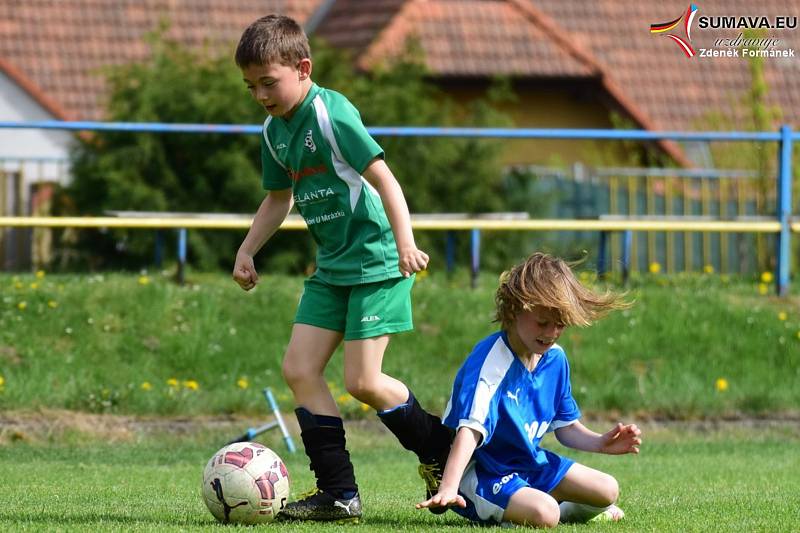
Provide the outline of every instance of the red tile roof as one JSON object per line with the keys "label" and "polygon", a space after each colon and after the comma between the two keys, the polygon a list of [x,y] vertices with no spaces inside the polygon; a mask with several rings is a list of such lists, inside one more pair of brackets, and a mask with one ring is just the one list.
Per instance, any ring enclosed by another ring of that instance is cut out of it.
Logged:
{"label": "red tile roof", "polygon": [[39,96],[44,95],[57,111],[56,116],[77,120],[102,119],[105,89],[102,67],[145,59],[149,50],[142,37],[157,28],[161,20],[170,20],[171,26],[167,35],[191,46],[226,43],[232,50],[244,28],[256,18],[274,12],[284,13],[302,22],[308,18],[321,0],[35,0],[0,0],[0,70],[19,83],[23,80],[38,87]]}
{"label": "red tile roof", "polygon": [[[368,66],[401,49],[406,37],[415,36],[424,50],[429,68],[437,76],[484,77],[500,74],[529,78],[590,79],[601,84],[640,126],[650,129],[709,129],[708,116],[714,110],[727,115],[742,112],[736,105],[751,83],[748,61],[738,58],[686,58],[673,41],[649,32],[649,24],[671,20],[683,14],[687,4],[592,0],[337,0],[316,32],[336,45],[352,49],[361,65]],[[0,0],[0,69],[25,87],[38,87],[35,97],[72,119],[102,119],[103,66],[144,59],[148,50],[141,37],[155,28],[163,17],[173,21],[168,35],[191,45],[223,42],[232,47],[245,25],[268,12],[284,12],[304,22],[324,0],[24,0]],[[771,101],[783,109],[782,121],[800,126],[800,58],[763,60]],[[699,6],[699,15],[738,15],[797,16],[796,0],[704,0]],[[717,37],[736,37],[738,30],[700,30],[696,21],[691,35],[694,48],[710,47]],[[800,52],[800,30],[769,30],[769,35],[784,40],[783,46]]]}
{"label": "red tile roof", "polygon": [[[748,60],[741,58],[687,58],[674,42],[659,34],[650,34],[650,24],[673,20],[684,14],[689,3],[622,2],[614,0],[393,0],[390,16],[349,17],[359,2],[355,0],[340,0],[317,32],[339,46],[351,47],[363,68],[401,50],[406,37],[415,35],[423,48],[429,68],[438,76],[487,76],[503,74],[534,78],[596,78],[637,124],[651,130],[693,130],[747,127],[747,106],[742,102],[753,81]],[[742,30],[699,28],[698,16],[798,16],[796,0],[703,0],[692,26],[692,45],[699,55],[699,48],[718,48],[714,42],[720,38],[735,38]],[[763,61],[769,103],[783,111],[772,127],[785,122],[800,128],[800,57],[782,59],[766,57]],[[765,36],[781,39],[780,48],[792,48],[800,55],[800,29],[767,29]],[[661,145],[679,161],[686,162],[676,144],[668,142]],[[685,38],[685,30],[680,24],[674,31]],[[725,117],[723,124],[714,123],[713,115]]]}
{"label": "red tile roof", "polygon": [[[591,51],[617,86],[621,87],[625,94],[652,122],[654,128],[668,130],[691,130],[714,129],[709,117],[714,112],[730,117],[745,113],[742,98],[751,86],[751,75],[748,60],[741,58],[687,58],[675,43],[664,36],[648,32],[650,24],[674,20],[686,10],[689,2],[622,2],[615,0],[522,0],[553,17],[573,42]],[[691,31],[692,45],[695,50],[714,47],[718,38],[734,38],[743,30],[699,28],[699,16],[799,16],[797,0],[701,0]],[[782,108],[783,114],[780,121],[800,126],[800,57],[783,59],[765,57],[763,64],[768,87],[768,101]],[[783,40],[779,48],[794,48],[796,54],[800,54],[800,28],[794,29],[769,29],[765,35]],[[682,24],[674,30],[680,38],[686,37]]]}
{"label": "red tile roof", "polygon": [[[316,32],[334,45],[351,49],[362,68],[368,68],[388,56],[400,53],[409,37],[416,39],[422,47],[427,65],[436,76],[485,77],[504,75],[531,78],[596,79],[638,125],[647,129],[655,129],[655,125],[637,103],[630,99],[591,51],[575,41],[550,17],[527,0],[383,0],[382,4],[392,4],[379,16],[373,13],[354,16],[360,0],[338,0]],[[689,164],[679,147],[671,141],[659,141],[659,145],[677,161],[684,165]]]}
{"label": "red tile roof", "polygon": [[416,38],[423,49],[428,67],[438,76],[480,76],[505,75],[570,78],[591,76],[595,74],[591,65],[573,56],[559,44],[552,41],[543,29],[512,2],[492,0],[381,0],[370,5],[380,4],[384,9],[373,7],[368,11],[357,12],[362,0],[338,0],[315,33],[336,46],[348,48],[355,53],[361,66],[366,68],[403,49],[407,38]]}

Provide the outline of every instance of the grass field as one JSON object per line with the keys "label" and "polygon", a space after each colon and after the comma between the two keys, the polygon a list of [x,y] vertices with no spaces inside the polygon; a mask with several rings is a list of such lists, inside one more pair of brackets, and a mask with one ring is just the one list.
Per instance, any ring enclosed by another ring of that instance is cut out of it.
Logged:
{"label": "grass field", "polygon": [[[205,427],[198,421],[189,431],[160,433],[137,430],[116,441],[81,431],[55,434],[40,442],[18,442],[0,447],[0,531],[192,531],[222,528],[205,508],[199,496],[202,468],[213,452],[241,427]],[[666,426],[645,425],[645,441],[640,456],[604,456],[566,451],[582,463],[611,473],[619,480],[622,491],[620,505],[628,514],[623,522],[614,524],[560,526],[558,530],[634,532],[651,531],[799,531],[797,498],[800,488],[800,464],[797,460],[800,432],[798,424],[707,424],[671,423]],[[412,508],[424,492],[413,461],[379,425],[362,422],[348,424],[350,447],[365,505],[365,517],[360,525],[272,524],[260,528],[278,531],[461,531],[470,524],[453,513],[437,516]],[[261,440],[284,456],[292,476],[294,495],[309,487],[313,480],[301,453],[288,456],[276,433],[266,433]],[[550,436],[546,438],[547,446],[564,452]],[[609,422],[588,423],[600,430]]]}
{"label": "grass field", "polygon": [[[188,414],[260,413],[264,406],[259,389],[271,385],[284,408],[293,406],[280,375],[280,364],[303,283],[301,278],[265,276],[257,289],[245,294],[224,274],[191,274],[187,286],[179,287],[163,274],[49,275],[0,275],[0,410],[52,408],[101,413]],[[779,299],[759,292],[758,279],[731,279],[715,275],[647,276],[634,281],[629,293],[635,307],[613,315],[589,328],[569,328],[559,341],[567,351],[572,370],[573,392],[585,413],[625,412],[651,417],[683,419],[713,417],[798,415],[800,406],[800,298]],[[474,344],[497,327],[491,322],[497,275],[482,276],[479,288],[470,290],[465,279],[433,275],[420,279],[414,289],[415,332],[398,335],[388,347],[384,369],[410,385],[424,405],[439,413],[444,408],[455,372]],[[326,373],[340,407],[349,418],[373,416],[342,389],[341,355],[336,355]]]}
{"label": "grass field", "polygon": [[[280,363],[303,282],[301,278],[265,277],[257,290],[245,294],[224,274],[191,274],[187,286],[176,286],[166,274],[53,275],[43,273],[0,276],[0,531],[183,531],[219,528],[200,500],[200,476],[206,460],[226,441],[268,418],[261,388],[271,386],[286,413],[294,407],[280,376]],[[587,465],[612,473],[620,482],[626,518],[621,524],[561,527],[567,531],[800,531],[797,496],[800,492],[800,386],[800,299],[775,299],[758,279],[731,279],[715,275],[655,276],[634,278],[628,291],[635,305],[586,329],[568,329],[561,339],[571,361],[573,390],[585,416],[604,420],[589,427],[604,431],[618,418],[645,426],[645,443],[639,456],[611,457],[565,452]],[[483,275],[476,290],[468,289],[466,279],[432,275],[419,279],[414,291],[415,332],[397,336],[390,345],[384,370],[408,383],[425,406],[438,413],[444,408],[455,371],[476,341],[497,328],[491,321],[496,275]],[[365,518],[355,531],[458,531],[470,525],[452,513],[438,517],[412,508],[423,492],[414,461],[374,420],[374,414],[341,389],[341,355],[334,357],[326,375],[348,425],[348,437],[365,503]],[[264,443],[283,454],[293,478],[295,496],[313,484],[303,453],[288,456],[276,432],[263,435]],[[264,527],[284,531],[338,531],[352,527],[313,524]],[[546,445],[564,452],[550,437]]]}

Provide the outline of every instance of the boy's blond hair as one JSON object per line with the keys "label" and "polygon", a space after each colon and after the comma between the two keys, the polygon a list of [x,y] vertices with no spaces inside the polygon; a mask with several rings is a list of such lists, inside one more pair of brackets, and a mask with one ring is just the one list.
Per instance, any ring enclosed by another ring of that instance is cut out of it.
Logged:
{"label": "boy's blond hair", "polygon": [[573,325],[586,326],[610,311],[629,307],[630,303],[623,300],[623,296],[609,291],[602,293],[595,292],[583,286],[575,277],[569,264],[562,260],[537,251],[524,261],[501,275],[499,287],[496,292],[496,320],[502,324],[503,329],[507,330],[514,322],[518,313],[531,310],[537,306],[556,310],[563,324],[567,326]]}
{"label": "boy's blond hair", "polygon": [[276,62],[288,66],[296,66],[302,59],[311,58],[310,48],[306,34],[300,25],[292,18],[281,15],[268,15],[257,20],[248,26],[241,36],[235,54],[235,61],[238,67],[242,69],[255,65],[268,65]]}

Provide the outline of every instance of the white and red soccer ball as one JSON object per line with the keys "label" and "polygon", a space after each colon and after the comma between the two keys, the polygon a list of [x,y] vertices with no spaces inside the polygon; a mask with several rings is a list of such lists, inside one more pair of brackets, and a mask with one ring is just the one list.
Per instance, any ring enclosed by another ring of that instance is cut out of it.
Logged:
{"label": "white and red soccer ball", "polygon": [[279,456],[269,448],[254,442],[241,442],[228,445],[219,450],[209,461],[204,470],[202,494],[206,506],[219,521],[226,523],[254,524],[272,521],[284,507],[290,494],[290,479],[285,465]]}

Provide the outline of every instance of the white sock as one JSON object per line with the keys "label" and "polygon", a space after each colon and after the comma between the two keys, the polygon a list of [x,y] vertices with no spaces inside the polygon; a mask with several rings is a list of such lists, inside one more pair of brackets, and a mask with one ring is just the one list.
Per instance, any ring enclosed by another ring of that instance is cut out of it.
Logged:
{"label": "white sock", "polygon": [[564,501],[559,504],[560,512],[560,522],[565,523],[584,523],[597,516],[611,507],[597,507],[568,501]]}

